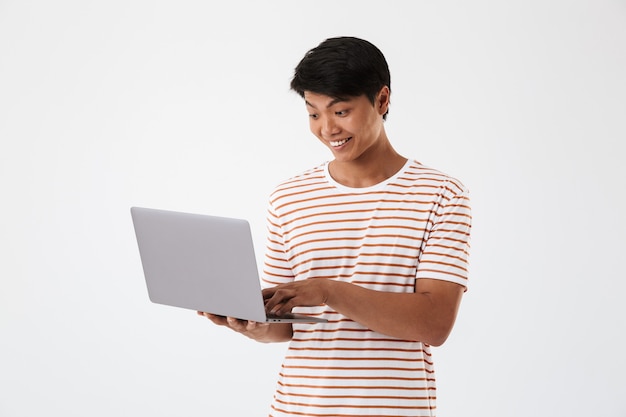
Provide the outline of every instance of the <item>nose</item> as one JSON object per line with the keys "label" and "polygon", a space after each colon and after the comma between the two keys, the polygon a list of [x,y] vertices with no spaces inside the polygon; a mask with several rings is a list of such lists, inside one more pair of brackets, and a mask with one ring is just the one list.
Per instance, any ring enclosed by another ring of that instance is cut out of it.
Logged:
{"label": "nose", "polygon": [[340,128],[339,127],[335,122],[332,117],[327,117],[322,120],[321,125],[321,133],[322,137],[330,138],[340,132]]}

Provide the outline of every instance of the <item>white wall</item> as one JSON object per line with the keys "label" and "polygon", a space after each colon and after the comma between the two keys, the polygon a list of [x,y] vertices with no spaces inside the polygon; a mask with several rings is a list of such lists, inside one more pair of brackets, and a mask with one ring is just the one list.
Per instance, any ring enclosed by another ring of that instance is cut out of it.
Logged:
{"label": "white wall", "polygon": [[287,89],[292,70],[306,50],[333,35],[354,35],[369,39],[386,53],[392,72],[392,106],[386,129],[400,152],[459,177],[472,190],[474,222],[470,285],[451,339],[434,353],[439,376],[439,416],[626,416],[625,277],[623,260],[626,247],[624,140],[626,136],[626,2],[618,0],[426,2],[332,1],[304,2],[286,1],[29,1],[1,0],[0,5],[0,393],[0,416],[265,416],[285,345],[260,345],[216,327],[191,312],[148,303],[129,212],[131,204],[248,217],[260,252],[264,245],[265,198],[275,183],[331,157],[309,133],[302,101]]}

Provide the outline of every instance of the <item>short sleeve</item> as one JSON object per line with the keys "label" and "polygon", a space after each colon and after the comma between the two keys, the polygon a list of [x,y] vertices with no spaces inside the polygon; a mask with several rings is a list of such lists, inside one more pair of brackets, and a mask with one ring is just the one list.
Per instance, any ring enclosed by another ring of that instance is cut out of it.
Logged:
{"label": "short sleeve", "polygon": [[267,220],[267,240],[263,268],[262,287],[269,287],[293,281],[294,277],[285,247],[282,230],[280,226],[280,220],[270,204],[268,209]]}
{"label": "short sleeve", "polygon": [[417,279],[428,278],[455,282],[467,288],[469,251],[470,247],[471,213],[469,192],[464,186],[457,184],[449,184],[445,189],[433,219],[433,224],[426,238],[420,257],[416,275]]}

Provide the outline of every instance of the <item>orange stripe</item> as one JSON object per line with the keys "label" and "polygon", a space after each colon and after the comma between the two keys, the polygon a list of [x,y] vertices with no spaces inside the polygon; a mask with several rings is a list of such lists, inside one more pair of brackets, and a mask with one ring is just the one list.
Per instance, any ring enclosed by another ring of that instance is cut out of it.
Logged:
{"label": "orange stripe", "polygon": [[[374,235],[368,234],[363,236],[357,237],[342,237],[341,239],[335,238],[331,238],[315,239],[303,242],[290,246],[290,250],[303,245],[306,244],[325,242],[341,240],[344,241],[353,241],[377,238],[375,239],[384,238],[396,238],[400,236],[387,234]],[[411,240],[417,240],[420,238],[408,236],[407,235],[406,239]]]}
{"label": "orange stripe", "polygon": [[[324,386],[303,384],[287,384],[279,381],[277,385],[284,387],[297,388],[318,389],[322,390],[341,389],[352,390],[350,389],[363,390],[394,390],[417,391],[436,391],[435,387],[412,387],[404,385],[400,386],[379,386],[357,385],[328,386]],[[429,378],[427,379],[421,379],[419,381],[434,382],[434,379]]]}
{"label": "orange stripe", "polygon": [[[295,375],[287,375],[282,372],[278,374],[282,377],[287,377],[296,379],[313,380],[352,380],[375,381],[381,381],[385,380],[396,381],[430,381],[434,382],[434,378],[416,377],[383,376],[330,376],[326,375],[322,376],[302,375],[299,374]],[[343,388],[343,386],[336,386],[333,388]],[[289,386],[286,383],[285,386]]]}
{"label": "orange stripe", "polygon": [[[418,201],[405,200],[383,199],[377,199],[373,200],[357,200],[349,202],[343,201],[334,203],[330,203],[314,205],[307,204],[305,209],[318,211],[322,208],[341,206],[357,205],[373,204],[377,206],[383,203],[405,203],[418,204],[428,206],[434,205],[435,206],[439,206],[438,202],[426,201],[422,202]],[[288,205],[307,203],[331,197],[318,197],[309,199],[297,201],[274,208],[279,211]],[[299,207],[283,214],[288,216],[296,212],[304,209],[303,207]],[[429,193],[422,193],[422,195],[431,197],[437,194]]]}
{"label": "orange stripe", "polygon": [[[302,228],[308,228],[314,226],[338,223],[342,224],[351,223],[368,223],[374,220],[404,220],[416,223],[427,223],[426,227],[432,224],[432,220],[426,219],[410,218],[399,216],[371,216],[373,217],[361,218],[352,218],[332,220],[325,220],[301,224],[290,229],[290,233]],[[318,216],[321,214],[316,214],[294,219],[289,222],[286,222],[283,226],[293,223],[295,221],[300,221],[304,218]],[[402,227],[406,227],[406,225],[392,225],[388,226],[372,226],[375,227],[391,227],[395,228]],[[417,229],[413,228],[413,229],[422,231],[424,228]],[[344,214],[343,211],[337,214]],[[428,212],[425,209],[424,212]],[[337,230],[343,230],[342,228]]]}
{"label": "orange stripe", "polygon": [[[296,221],[300,221],[309,218],[323,216],[327,216],[332,217],[340,215],[351,214],[364,213],[371,212],[371,210],[363,209],[365,210],[350,210],[330,212],[319,212],[300,216],[296,217],[289,221],[283,223],[283,226],[287,226]],[[394,211],[403,212],[401,211],[424,213],[429,213],[433,210],[427,209],[422,210],[411,208],[387,208],[377,207],[376,210],[379,211]]]}
{"label": "orange stripe", "polygon": [[[298,255],[295,255],[287,259],[287,261],[292,262],[295,258],[312,252],[327,251],[332,250],[343,251],[348,250],[359,251],[364,248],[370,247],[375,248],[397,248],[411,250],[417,250],[419,247],[419,245],[411,246],[406,245],[386,244],[383,243],[379,244],[372,244],[364,243],[357,246],[338,246],[330,248],[323,248],[311,249],[304,251],[299,252]],[[389,256],[391,255],[382,253],[381,256]],[[366,254],[360,254],[361,255],[368,255]],[[392,255],[395,256],[400,256],[398,255]]]}
{"label": "orange stripe", "polygon": [[390,395],[374,395],[368,396],[346,395],[321,395],[323,394],[316,395],[308,394],[286,393],[280,390],[276,392],[282,395],[292,395],[295,397],[313,398],[336,399],[385,399],[408,400],[414,400],[418,401],[423,400],[429,400],[433,397],[425,396],[412,396]]}
{"label": "orange stripe", "polygon": [[[392,405],[375,405],[367,404],[369,405],[351,404],[321,404],[303,403],[287,401],[284,401],[276,397],[276,402],[286,405],[304,406],[318,408],[339,408],[362,409],[368,409],[411,410],[411,409],[430,410],[434,409],[434,407],[426,406],[419,406],[415,405],[405,406],[401,406],[396,404]],[[305,415],[311,415],[318,416],[318,414],[307,414]],[[364,399],[368,399],[365,396]]]}
{"label": "orange stripe", "polygon": [[[448,271],[435,270],[431,269],[421,269],[417,271],[421,274],[420,275],[424,272],[431,272],[443,275],[450,275],[458,277],[464,280],[465,281],[467,281],[467,276],[460,274],[453,273]],[[418,277],[421,279],[425,279],[430,277],[427,275],[426,276],[422,276]],[[439,279],[434,277],[433,277],[432,279]]]}

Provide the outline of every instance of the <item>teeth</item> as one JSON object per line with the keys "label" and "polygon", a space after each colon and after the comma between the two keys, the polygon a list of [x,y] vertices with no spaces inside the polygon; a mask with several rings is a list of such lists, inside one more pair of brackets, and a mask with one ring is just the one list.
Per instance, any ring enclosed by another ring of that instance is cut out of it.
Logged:
{"label": "teeth", "polygon": [[336,147],[338,147],[344,144],[348,141],[350,140],[350,138],[346,138],[338,141],[330,141],[331,146]]}

